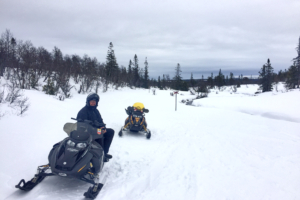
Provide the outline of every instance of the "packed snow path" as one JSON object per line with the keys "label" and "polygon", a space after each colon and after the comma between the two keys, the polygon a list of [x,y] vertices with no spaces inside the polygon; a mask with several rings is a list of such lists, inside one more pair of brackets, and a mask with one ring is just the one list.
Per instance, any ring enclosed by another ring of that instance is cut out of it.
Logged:
{"label": "packed snow path", "polygon": [[[105,164],[101,177],[105,185],[96,199],[129,200],[137,200],[170,199],[174,200],[193,199],[300,199],[299,187],[300,183],[300,121],[298,115],[300,108],[299,101],[300,91],[255,96],[241,94],[231,94],[225,91],[218,94],[211,94],[210,98],[193,101],[198,107],[178,104],[178,109],[175,113],[174,97],[169,96],[170,91],[158,91],[155,96],[147,90],[135,90],[123,89],[119,91],[110,91],[100,95],[99,111],[108,127],[115,129],[115,135],[110,152],[114,156],[109,163]],[[26,95],[30,98],[31,107],[26,116],[22,117],[8,115],[0,120],[1,133],[0,137],[1,141],[0,192],[0,199],[83,199],[83,194],[90,185],[79,180],[56,177],[46,177],[44,181],[31,191],[26,193],[13,188],[21,179],[30,180],[34,174],[38,165],[46,164],[48,154],[54,144],[67,136],[62,130],[64,123],[71,122],[70,117],[76,117],[78,111],[84,106],[86,95],[79,95],[75,93],[73,98],[62,102],[36,91],[26,91]],[[124,109],[136,102],[142,102],[150,111],[146,116],[148,127],[152,132],[152,137],[148,141],[144,135],[126,134],[120,138],[117,133],[127,117]],[[178,95],[178,101],[183,98],[192,97],[182,92],[185,96]],[[263,113],[272,113],[266,117]],[[271,117],[275,112],[277,117]],[[270,105],[263,108],[263,104]]]}

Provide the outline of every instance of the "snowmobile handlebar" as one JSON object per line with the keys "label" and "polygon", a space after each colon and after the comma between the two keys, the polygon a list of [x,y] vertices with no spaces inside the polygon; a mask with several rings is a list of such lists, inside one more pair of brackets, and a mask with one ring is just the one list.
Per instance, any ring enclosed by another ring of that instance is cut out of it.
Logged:
{"label": "snowmobile handlebar", "polygon": [[104,127],[105,129],[106,124],[102,123],[99,122],[95,120],[94,122],[90,120],[85,120],[73,118],[70,118],[79,122],[83,122],[89,124],[93,126],[97,127],[101,128],[99,127]]}

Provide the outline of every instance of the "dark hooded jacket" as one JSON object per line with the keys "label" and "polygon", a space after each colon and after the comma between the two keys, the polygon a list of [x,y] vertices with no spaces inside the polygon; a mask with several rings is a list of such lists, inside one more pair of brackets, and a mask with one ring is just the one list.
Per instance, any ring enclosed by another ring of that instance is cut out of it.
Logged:
{"label": "dark hooded jacket", "polygon": [[[100,113],[97,108],[99,100],[99,96],[95,94],[92,94],[88,96],[86,102],[86,106],[81,109],[78,113],[77,116],[77,120],[89,120],[93,122],[93,123],[97,122],[100,123],[104,123]],[[91,101],[92,100],[96,100],[96,106],[90,106],[89,101]],[[97,96],[96,97],[96,98],[93,97]]]}
{"label": "dark hooded jacket", "polygon": [[99,123],[104,123],[100,113],[96,108],[97,106],[92,107],[90,106],[86,106],[84,107],[78,112],[77,119],[84,120],[89,120],[93,122],[97,121]]}

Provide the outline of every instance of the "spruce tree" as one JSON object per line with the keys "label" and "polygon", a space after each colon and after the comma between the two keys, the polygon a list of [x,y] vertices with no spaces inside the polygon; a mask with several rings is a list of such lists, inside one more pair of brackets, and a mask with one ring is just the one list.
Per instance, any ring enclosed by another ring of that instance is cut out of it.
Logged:
{"label": "spruce tree", "polygon": [[209,87],[209,88],[213,88],[213,80],[211,76],[210,75],[207,79],[207,83]]}
{"label": "spruce tree", "polygon": [[113,45],[111,41],[108,48],[108,50],[106,59],[105,72],[106,72],[105,74],[106,76],[105,77],[107,81],[106,85],[111,82],[113,81],[113,77],[116,76],[116,75],[118,71],[118,66],[117,62],[113,48]]}
{"label": "spruce tree", "polygon": [[265,63],[259,72],[260,84],[261,84],[260,89],[261,87],[263,93],[264,92],[272,91],[273,75],[273,67],[272,67],[269,59],[268,58],[266,65]]}
{"label": "spruce tree", "polygon": [[178,90],[182,89],[181,88],[182,81],[181,72],[182,72],[180,66],[180,64],[178,63],[175,69],[175,76],[173,78],[174,82],[173,83],[173,89]]}
{"label": "spruce tree", "polygon": [[237,82],[237,88],[240,88],[241,84],[241,76],[239,75]]}
{"label": "spruce tree", "polygon": [[207,83],[210,88],[213,88],[215,84],[213,78],[214,80],[213,74],[212,72],[210,77],[208,77],[207,82]]}
{"label": "spruce tree", "polygon": [[157,86],[160,90],[161,88],[161,80],[159,75],[158,77]]}
{"label": "spruce tree", "polygon": [[145,64],[144,79],[144,83],[143,87],[147,89],[148,87],[149,89],[149,78],[148,71],[148,67],[147,56],[144,63]]}
{"label": "spruce tree", "polygon": [[224,76],[221,71],[221,70],[220,68],[218,76],[215,77],[215,79],[216,83],[219,88],[224,85],[225,80]]}
{"label": "spruce tree", "polygon": [[196,83],[196,82],[193,78],[193,73],[191,73],[190,83],[190,87],[195,87]]}
{"label": "spruce tree", "polygon": [[297,68],[295,61],[294,64],[288,68],[287,74],[285,86],[288,89],[292,89],[296,88],[296,85],[297,87],[299,80],[299,78],[298,73],[299,75],[298,66]]}
{"label": "spruce tree", "polygon": [[234,76],[232,72],[230,72],[229,83],[229,85],[234,85]]}
{"label": "spruce tree", "polygon": [[166,87],[166,79],[165,74],[163,74],[163,78],[161,82],[162,82],[161,86],[162,84],[162,89],[165,89]]}
{"label": "spruce tree", "polygon": [[300,36],[299,39],[298,46],[296,48],[297,53],[297,57],[292,60],[296,63],[293,64],[297,67],[298,73],[298,81],[297,85],[298,83],[298,89],[300,85]]}
{"label": "spruce tree", "polygon": [[229,83],[229,79],[227,74],[226,77],[225,85],[228,85]]}
{"label": "spruce tree", "polygon": [[135,54],[133,62],[133,70],[132,68],[133,74],[133,83],[135,87],[139,87],[139,83],[140,85],[139,81],[140,77],[139,76],[139,71],[138,58],[136,54]]}
{"label": "spruce tree", "polygon": [[185,81],[182,81],[181,84],[180,90],[184,91],[188,91],[189,90],[188,85],[189,84]]}
{"label": "spruce tree", "polygon": [[127,73],[127,82],[130,88],[131,86],[132,88],[133,82],[133,77],[132,66],[133,64],[131,60],[129,62]]}

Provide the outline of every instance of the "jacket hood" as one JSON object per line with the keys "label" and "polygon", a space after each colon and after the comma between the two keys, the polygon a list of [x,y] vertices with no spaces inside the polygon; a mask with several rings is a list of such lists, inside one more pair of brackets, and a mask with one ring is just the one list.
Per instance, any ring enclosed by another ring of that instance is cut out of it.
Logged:
{"label": "jacket hood", "polygon": [[[98,104],[98,103],[100,99],[99,95],[95,93],[92,93],[88,95],[86,99],[86,106],[89,108],[97,108]],[[90,106],[89,102],[92,100],[95,100],[96,101],[96,105],[94,106]]]}

